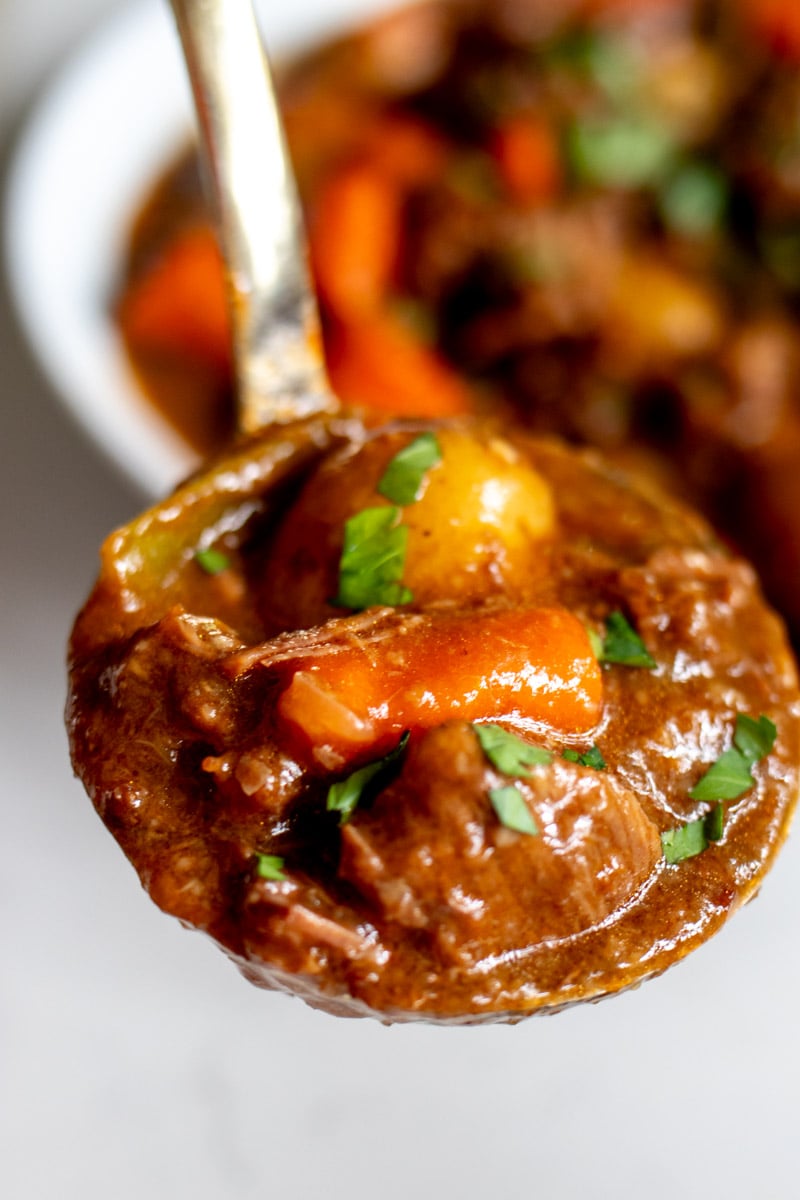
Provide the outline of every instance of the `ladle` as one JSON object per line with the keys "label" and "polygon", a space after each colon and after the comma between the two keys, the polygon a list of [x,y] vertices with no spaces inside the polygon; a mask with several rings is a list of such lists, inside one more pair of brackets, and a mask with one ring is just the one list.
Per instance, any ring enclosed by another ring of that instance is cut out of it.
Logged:
{"label": "ladle", "polygon": [[309,275],[302,215],[281,124],[270,67],[250,0],[170,0],[187,62],[201,137],[201,155],[215,212],[228,283],[238,407],[238,428],[250,434],[268,425],[339,408],[323,372],[318,314]]}
{"label": "ladle", "polygon": [[[98,583],[76,622],[70,644],[69,740],[76,770],[158,906],[216,939],[253,983],[294,993],[333,1012],[403,1020],[510,1020],[615,993],[665,969],[713,933],[758,887],[787,831],[798,788],[800,696],[787,644],[749,569],[725,558],[714,532],[676,500],[628,480],[593,456],[487,422],[381,428],[354,413],[344,418],[325,383],[297,200],[250,0],[172,0],[189,62],[229,273],[243,432],[264,428],[105,541]],[[397,496],[397,471],[411,448],[414,479]],[[420,443],[428,479],[419,492]],[[723,764],[724,788],[711,776]]]}

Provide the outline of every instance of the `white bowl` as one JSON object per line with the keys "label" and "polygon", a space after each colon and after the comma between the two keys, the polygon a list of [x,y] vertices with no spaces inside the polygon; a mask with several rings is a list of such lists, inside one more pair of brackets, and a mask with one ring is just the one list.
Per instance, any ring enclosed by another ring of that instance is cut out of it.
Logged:
{"label": "white bowl", "polygon": [[[142,395],[109,315],[108,305],[123,263],[125,242],[131,221],[155,179],[189,138],[195,122],[180,47],[166,0],[138,0],[114,15],[66,65],[43,96],[23,134],[12,165],[6,211],[6,252],[12,293],[28,339],[54,389],[85,430],[120,469],[151,496],[162,495],[197,464],[197,457]],[[388,5],[387,0],[298,0],[292,5],[265,5],[260,19],[271,54],[287,55]]]}

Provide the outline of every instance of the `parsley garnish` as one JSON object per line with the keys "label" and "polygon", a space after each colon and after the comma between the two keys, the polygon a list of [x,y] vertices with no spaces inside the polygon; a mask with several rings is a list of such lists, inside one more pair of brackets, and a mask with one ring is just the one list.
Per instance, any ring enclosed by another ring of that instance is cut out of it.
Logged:
{"label": "parsley garnish", "polygon": [[661,834],[661,841],[664,857],[669,864],[675,864],[701,853],[706,849],[711,839],[708,830],[709,824],[713,821],[715,830],[718,819],[714,810],[704,816]]}
{"label": "parsley garnish", "polygon": [[339,567],[339,589],[333,604],[352,609],[362,609],[375,605],[398,605],[410,602],[413,594],[400,583],[404,568],[408,534],[408,528],[398,523],[399,508],[382,506],[364,509],[345,522],[344,541]]}
{"label": "parsley garnish", "polygon": [[675,153],[675,142],[663,125],[642,117],[623,115],[603,120],[592,118],[575,122],[568,131],[566,147],[569,162],[576,177],[585,183],[624,188],[635,188],[658,183],[665,177]]}
{"label": "parsley garnish", "polygon": [[494,767],[506,775],[519,777],[529,774],[529,767],[551,763],[552,753],[540,747],[534,746],[515,735],[494,724],[475,724],[473,728],[485,754]]}
{"label": "parsley garnish", "polygon": [[737,714],[734,736],[734,744],[750,763],[754,763],[767,756],[773,748],[777,735],[777,729],[775,725],[768,717],[761,715],[757,721],[753,718],[744,714]]}
{"label": "parsley garnish", "polygon": [[501,823],[506,827],[520,833],[534,836],[538,834],[539,830],[522,794],[514,784],[491,790],[489,794],[493,808]]}
{"label": "parsley garnish", "polygon": [[764,714],[757,720],[745,714],[737,714],[732,747],[723,752],[702,777],[689,794],[692,799],[716,802],[707,814],[678,828],[662,833],[661,842],[666,861],[673,864],[700,853],[712,842],[720,840],[724,827],[724,801],[736,799],[751,788],[755,782],[751,772],[751,767],[773,749],[777,733],[776,725]]}
{"label": "parsley garnish", "polygon": [[660,195],[660,205],[663,218],[670,227],[681,233],[689,235],[702,235],[709,232],[721,222],[728,200],[728,189],[725,177],[713,164],[700,161],[684,163],[663,186]]}
{"label": "parsley garnish", "polygon": [[388,464],[377,486],[377,491],[396,505],[407,505],[418,500],[425,473],[441,461],[442,453],[436,436],[430,431],[421,434],[397,453]]}
{"label": "parsley garnish", "polygon": [[374,792],[387,782],[403,755],[410,735],[406,732],[393,750],[383,757],[358,769],[345,779],[332,785],[328,788],[326,807],[329,812],[339,812],[341,825],[349,821],[368,789]]}
{"label": "parsley garnish", "polygon": [[284,863],[284,859],[278,855],[258,854],[256,864],[256,874],[261,878],[273,881],[283,881],[286,877],[283,871]]}
{"label": "parsley garnish", "polygon": [[213,576],[219,574],[228,569],[230,565],[230,561],[227,555],[217,549],[211,548],[208,548],[195,551],[195,560],[200,568],[206,573]]}
{"label": "parsley garnish", "polygon": [[621,612],[613,611],[605,619],[606,633],[601,646],[600,661],[634,667],[653,668],[657,665],[642,640]]}
{"label": "parsley garnish", "polygon": [[588,751],[582,753],[570,748],[565,749],[562,756],[565,760],[598,770],[606,769],[607,764],[602,754],[597,746],[593,745]]}
{"label": "parsley garnish", "polygon": [[754,782],[748,761],[736,747],[731,747],[719,756],[689,793],[691,798],[697,800],[734,800],[751,788]]}
{"label": "parsley garnish", "polygon": [[777,731],[773,722],[763,714],[758,720],[740,713],[736,718],[733,746],[723,752],[709,768],[690,792],[690,798],[697,800],[733,800],[748,791],[755,783],[751,770],[752,766],[771,751],[775,741]]}
{"label": "parsley garnish", "polygon": [[717,802],[704,819],[704,829],[706,836],[710,842],[719,841],[722,837],[724,826],[724,805]]}

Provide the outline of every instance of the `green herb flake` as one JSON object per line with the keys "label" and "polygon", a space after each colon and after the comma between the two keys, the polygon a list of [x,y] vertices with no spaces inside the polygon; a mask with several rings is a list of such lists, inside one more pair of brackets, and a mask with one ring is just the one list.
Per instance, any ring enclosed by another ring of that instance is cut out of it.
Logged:
{"label": "green herb flake", "polygon": [[603,657],[603,638],[592,628],[586,625],[586,630],[592,651],[598,661],[602,661]]}
{"label": "green herb flake", "polygon": [[689,794],[692,799],[716,802],[706,815],[661,835],[665,858],[672,864],[699,853],[710,843],[721,840],[724,828],[724,802],[738,798],[755,784],[751,771],[752,766],[771,752],[777,736],[776,725],[763,714],[757,720],[745,714],[737,714],[733,741],[734,745],[722,753],[701,778]]}
{"label": "green herb flake", "polygon": [[753,786],[754,780],[750,770],[750,763],[735,746],[723,752],[691,790],[689,794],[692,799],[704,801],[717,800],[730,800],[738,798]]}
{"label": "green herb flake", "polygon": [[553,754],[543,748],[532,745],[499,726],[492,724],[475,724],[473,729],[487,758],[496,769],[508,776],[519,777],[527,775],[531,767],[551,763]]}
{"label": "green herb flake", "polygon": [[691,799],[722,801],[737,799],[752,787],[755,782],[751,770],[752,766],[772,751],[777,734],[776,726],[769,718],[763,715],[757,720],[744,714],[737,714],[733,746],[723,752],[709,768],[690,792]]}
{"label": "green herb flake", "polygon": [[600,661],[635,667],[654,669],[656,663],[648,651],[642,640],[621,612],[616,611],[609,614],[606,619],[606,633],[601,647]]}
{"label": "green herb flake", "polygon": [[704,831],[709,842],[715,842],[720,840],[723,834],[724,828],[724,805],[717,802],[704,819]]}
{"label": "green herb flake", "polygon": [[712,164],[697,161],[684,164],[662,186],[659,199],[662,216],[667,226],[680,233],[690,235],[702,235],[710,232],[719,225],[724,216],[728,200],[728,187],[725,175]]}
{"label": "green herb flake", "polygon": [[669,864],[675,864],[699,854],[708,848],[709,844],[721,840],[724,828],[724,805],[717,803],[708,813],[677,828],[661,833],[661,840],[664,857]]}
{"label": "green herb flake", "polygon": [[339,567],[339,591],[333,603],[342,607],[358,610],[375,605],[399,605],[411,602],[412,592],[400,583],[404,569],[408,535],[408,527],[398,523],[400,511],[397,507],[380,506],[364,509],[345,522],[343,547]]}
{"label": "green herb flake", "polygon": [[196,551],[194,557],[197,564],[205,573],[212,576],[220,574],[230,567],[230,561],[229,557],[219,550],[212,548],[207,548]]}
{"label": "green herb flake", "polygon": [[260,878],[272,881],[284,881],[286,877],[283,871],[284,863],[284,859],[278,855],[261,854],[256,855],[256,874]]}
{"label": "green herb flake", "polygon": [[606,770],[607,764],[602,754],[597,746],[593,745],[588,751],[582,753],[570,748],[564,750],[562,756],[565,760],[598,770]]}
{"label": "green herb flake", "polygon": [[600,31],[583,28],[574,28],[562,33],[539,51],[540,60],[549,68],[567,71],[589,78],[611,99],[625,100],[634,92],[640,78],[639,66],[628,45],[618,37],[608,35]]}
{"label": "green herb flake", "polygon": [[758,720],[744,714],[737,714],[734,738],[734,745],[749,763],[754,763],[765,757],[772,751],[777,735],[777,729],[775,725],[768,717],[761,715]]}
{"label": "green herb flake", "polygon": [[708,840],[705,829],[706,818],[702,817],[677,828],[661,833],[661,842],[664,857],[669,864],[675,864],[702,853],[708,847]]}
{"label": "green herb flake", "polygon": [[620,116],[606,120],[591,119],[574,123],[567,132],[566,151],[573,173],[581,183],[623,188],[634,188],[659,184],[667,175],[674,156],[675,146],[673,139],[661,125],[641,117]]}
{"label": "green herb flake", "polygon": [[499,820],[506,827],[517,832],[533,836],[537,835],[539,830],[522,794],[514,784],[491,790],[489,794],[492,805]]}
{"label": "green herb flake", "polygon": [[396,454],[389,463],[376,489],[379,493],[397,505],[408,505],[419,499],[424,478],[428,470],[438,464],[442,458],[441,448],[435,434],[431,432],[425,432],[418,436]]}
{"label": "green herb flake", "polygon": [[346,824],[368,792],[374,793],[387,783],[397,767],[405,751],[410,736],[406,731],[393,751],[383,757],[358,769],[345,779],[329,786],[326,803],[327,811],[339,813],[341,825]]}

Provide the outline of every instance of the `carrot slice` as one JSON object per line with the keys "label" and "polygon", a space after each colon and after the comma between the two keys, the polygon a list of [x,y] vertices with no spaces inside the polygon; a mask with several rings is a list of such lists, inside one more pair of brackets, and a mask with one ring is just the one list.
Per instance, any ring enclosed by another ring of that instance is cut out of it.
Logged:
{"label": "carrot slice", "polygon": [[342,319],[359,317],[378,308],[390,286],[399,252],[401,235],[401,196],[397,187],[387,176],[365,164],[354,164],[338,172],[323,187],[310,224],[311,259],[320,292],[335,314]]}
{"label": "carrot slice", "polygon": [[347,643],[336,649],[293,659],[291,680],[278,699],[279,720],[303,757],[342,765],[389,748],[404,730],[430,729],[452,719],[503,721],[522,729],[543,725],[564,735],[585,734],[596,726],[602,708],[602,674],[583,624],[571,613],[558,607],[482,612],[433,612],[409,617],[408,623],[379,641]]}
{"label": "carrot slice", "polygon": [[468,386],[441,357],[421,344],[401,321],[389,313],[377,313],[358,322],[344,324],[331,330],[326,344],[328,373],[334,390],[345,403],[399,416],[446,416],[469,412],[473,407]]}
{"label": "carrot slice", "polygon": [[513,199],[523,204],[532,205],[552,200],[559,192],[562,181],[562,166],[558,143],[553,131],[545,121],[533,114],[516,114],[495,130],[491,144],[491,150],[507,189]]}
{"label": "carrot slice", "polygon": [[800,5],[797,0],[741,0],[745,18],[758,35],[773,52],[794,62],[800,62]]}
{"label": "carrot slice", "polygon": [[392,114],[381,116],[369,130],[365,140],[364,151],[370,162],[382,173],[406,188],[411,188],[435,181],[446,168],[449,152],[448,146],[439,134],[422,120],[409,116]]}
{"label": "carrot slice", "polygon": [[224,375],[230,371],[231,353],[227,301],[222,260],[212,231],[209,227],[195,226],[178,234],[148,270],[135,280],[122,299],[119,312],[121,327],[131,346],[142,351],[188,358]]}

